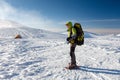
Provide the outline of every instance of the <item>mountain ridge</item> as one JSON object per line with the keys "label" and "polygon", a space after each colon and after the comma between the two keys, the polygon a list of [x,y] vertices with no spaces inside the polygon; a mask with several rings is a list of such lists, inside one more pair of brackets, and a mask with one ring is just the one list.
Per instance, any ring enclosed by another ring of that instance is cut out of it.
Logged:
{"label": "mountain ridge", "polygon": [[10,21],[6,20],[8,21],[2,20],[4,21],[0,20],[0,28],[1,26],[0,31],[0,38],[14,38],[15,36],[15,35],[19,34],[24,38],[48,38],[52,39],[62,37],[64,37],[64,35],[57,33],[52,32],[40,29],[37,29],[29,27],[23,25],[13,21]]}

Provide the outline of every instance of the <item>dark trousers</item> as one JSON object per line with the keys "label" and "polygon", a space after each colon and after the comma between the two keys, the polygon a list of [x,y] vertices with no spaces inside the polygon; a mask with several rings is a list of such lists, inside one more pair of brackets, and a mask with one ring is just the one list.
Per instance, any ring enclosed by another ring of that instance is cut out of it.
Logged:
{"label": "dark trousers", "polygon": [[76,44],[74,43],[75,44],[71,44],[70,49],[71,62],[71,64],[75,64],[76,66],[76,61],[75,52]]}

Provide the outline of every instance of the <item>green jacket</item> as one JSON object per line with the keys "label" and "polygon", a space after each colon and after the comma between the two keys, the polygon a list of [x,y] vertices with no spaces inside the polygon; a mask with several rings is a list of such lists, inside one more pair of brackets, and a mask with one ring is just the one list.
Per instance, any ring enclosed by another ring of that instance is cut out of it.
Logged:
{"label": "green jacket", "polygon": [[[73,29],[72,22],[68,22],[65,24],[70,26],[68,30],[67,29],[68,33],[68,37],[74,36],[77,35],[76,30],[74,27]],[[72,31],[72,36],[71,34]]]}
{"label": "green jacket", "polygon": [[[67,31],[68,31],[68,37],[76,37],[77,33],[76,34],[76,29],[71,26]],[[75,43],[75,40],[74,39],[70,41],[71,44]],[[71,33],[72,31],[72,35]]]}
{"label": "green jacket", "polygon": [[[67,30],[68,32],[68,37],[75,36],[77,35],[76,30],[75,28],[71,27]],[[72,31],[72,36],[71,34]]]}

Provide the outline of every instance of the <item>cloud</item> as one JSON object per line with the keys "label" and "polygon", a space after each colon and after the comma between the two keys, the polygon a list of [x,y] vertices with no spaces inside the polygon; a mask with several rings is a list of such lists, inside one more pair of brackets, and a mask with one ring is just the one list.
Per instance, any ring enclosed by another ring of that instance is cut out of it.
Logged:
{"label": "cloud", "polygon": [[58,29],[56,26],[61,26],[58,24],[54,24],[58,22],[51,20],[46,17],[42,15],[38,12],[33,10],[25,10],[17,8],[8,3],[6,0],[0,0],[0,19],[4,20],[8,20],[15,21],[27,26],[34,27],[35,28],[46,29],[54,31],[55,28],[55,30]]}
{"label": "cloud", "polygon": [[1,19],[5,19],[10,16],[10,15],[15,13],[15,9],[7,3],[6,4],[5,0],[0,0],[0,17]]}

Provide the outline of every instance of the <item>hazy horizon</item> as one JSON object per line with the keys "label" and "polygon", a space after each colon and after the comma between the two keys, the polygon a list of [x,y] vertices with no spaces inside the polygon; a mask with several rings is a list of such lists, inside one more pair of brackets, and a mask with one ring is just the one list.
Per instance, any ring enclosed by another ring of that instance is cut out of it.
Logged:
{"label": "hazy horizon", "polygon": [[[111,34],[115,34],[120,33],[120,29],[116,29],[112,28],[114,29],[109,28],[111,29],[103,28],[91,28],[85,29],[83,28],[84,31],[95,33],[102,34],[102,33],[105,34],[109,34],[109,33]],[[15,28],[16,26],[16,28],[21,26],[24,27],[22,26],[34,28],[35,27],[24,25],[21,23],[16,22],[14,21],[4,20],[0,20],[0,29],[3,28]],[[50,31],[54,32],[58,32],[58,33],[60,32],[64,32],[68,29],[65,27],[62,29],[58,29],[57,27],[55,28],[50,27],[52,28],[50,29],[36,28],[37,29],[41,29]]]}
{"label": "hazy horizon", "polygon": [[120,34],[120,29],[84,29],[84,31],[93,32],[93,33],[104,34]]}

